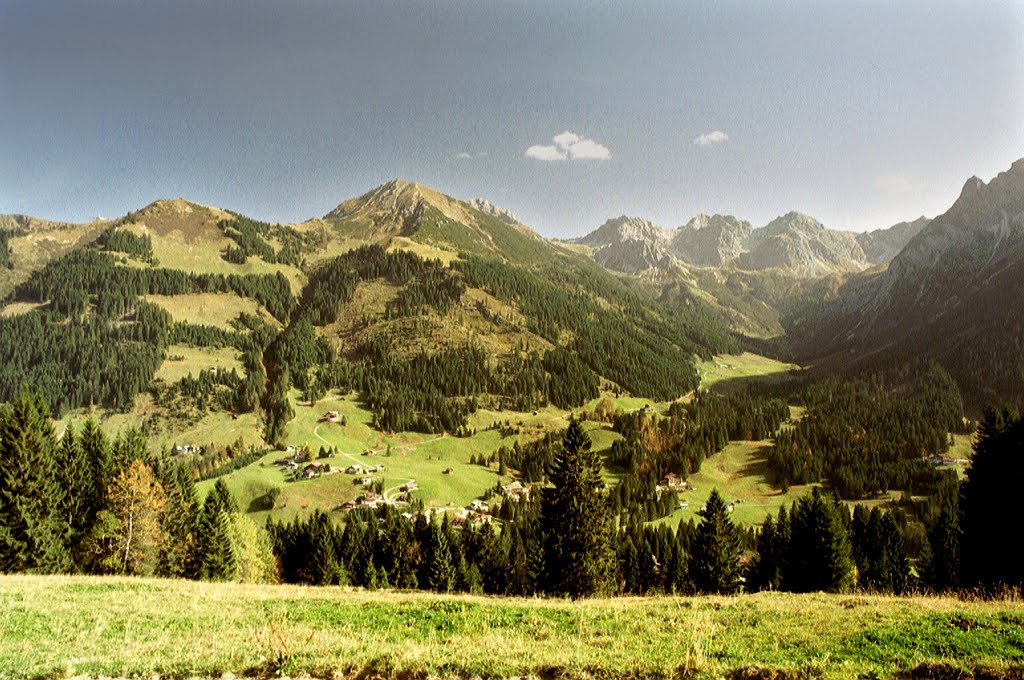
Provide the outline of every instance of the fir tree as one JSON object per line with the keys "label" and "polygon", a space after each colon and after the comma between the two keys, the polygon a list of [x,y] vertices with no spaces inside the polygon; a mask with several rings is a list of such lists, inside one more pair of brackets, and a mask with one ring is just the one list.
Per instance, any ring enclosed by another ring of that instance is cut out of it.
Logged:
{"label": "fir tree", "polygon": [[702,519],[696,530],[689,563],[690,578],[699,592],[727,594],[736,592],[739,586],[740,572],[739,558],[740,554],[739,535],[728,514],[725,502],[715,488],[711,493],[705,506],[699,513]]}
{"label": "fir tree", "polygon": [[571,418],[569,426],[548,472],[552,487],[543,489],[543,523],[545,534],[544,556],[547,588],[550,592],[568,594],[577,598],[611,590],[613,557],[608,507],[602,491],[601,462],[580,422]]}
{"label": "fir tree", "polygon": [[87,458],[73,425],[68,425],[60,442],[56,467],[60,483],[65,492],[60,512],[63,520],[67,522],[69,529],[68,543],[71,554],[76,560],[76,568],[81,568],[79,562],[83,555],[84,545],[95,519],[98,508],[94,505],[97,494],[91,461]]}
{"label": "fir tree", "polygon": [[[203,577],[210,580],[230,580],[234,578],[237,564],[230,517],[230,507],[223,494],[218,492],[216,484],[204,503],[201,522],[202,570]],[[218,484],[223,484],[222,480],[218,480]]]}
{"label": "fir tree", "polygon": [[966,480],[961,487],[961,523],[963,531],[961,556],[963,584],[992,590],[1002,585],[1024,585],[1024,569],[1018,555],[1016,542],[1007,539],[1005,522],[1020,515],[1017,496],[1024,483],[1024,419],[1017,419],[1016,414],[1007,409],[988,409],[983,420]]}
{"label": "fir tree", "polygon": [[790,520],[791,528],[787,565],[783,577],[784,588],[798,592],[824,591],[840,592],[849,590],[853,585],[853,567],[852,550],[844,521],[841,514],[848,511],[837,503],[830,503],[816,486],[810,496],[801,497],[795,504]]}
{"label": "fir tree", "polygon": [[788,547],[783,541],[782,537],[772,516],[768,514],[757,537],[757,554],[751,565],[749,583],[749,587],[754,590],[776,590],[780,589],[783,566],[783,557]]}
{"label": "fir tree", "polygon": [[429,545],[427,571],[428,575],[427,582],[432,590],[440,592],[449,592],[454,588],[456,574],[455,567],[452,562],[452,555],[446,534],[437,522],[431,525]]}
{"label": "fir tree", "polygon": [[203,519],[202,511],[191,475],[186,467],[165,465],[162,471],[161,480],[166,492],[166,509],[163,526],[167,540],[161,555],[158,571],[160,575],[175,578],[199,579],[202,574],[202,557],[199,552],[200,548],[200,531]]}
{"label": "fir tree", "polygon": [[957,494],[949,494],[944,500],[940,513],[928,536],[929,555],[924,570],[929,585],[939,592],[956,589],[960,584],[960,555],[961,533],[959,521],[959,506]]}
{"label": "fir tree", "polygon": [[50,413],[40,394],[33,396],[23,393],[15,401],[0,411],[0,571],[8,572],[23,571],[50,573],[69,572],[72,567],[70,548],[72,533],[67,517],[62,511],[67,512],[66,489],[56,469],[57,443],[50,419]]}

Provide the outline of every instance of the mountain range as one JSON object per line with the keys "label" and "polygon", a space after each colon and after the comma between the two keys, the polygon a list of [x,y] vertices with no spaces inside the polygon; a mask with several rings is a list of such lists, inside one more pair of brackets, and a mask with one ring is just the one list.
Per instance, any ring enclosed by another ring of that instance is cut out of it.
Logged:
{"label": "mountain range", "polygon": [[[369,341],[398,342],[397,352],[406,356],[463,345],[470,337],[502,366],[518,351],[574,352],[596,378],[623,390],[666,398],[694,386],[693,357],[757,346],[825,372],[932,357],[948,366],[974,406],[999,399],[1024,403],[1024,320],[1017,303],[1024,275],[1024,159],[988,183],[972,177],[947,213],[861,234],[830,229],[806,215],[791,211],[760,227],[729,215],[699,215],[673,230],[636,217],[614,217],[586,236],[565,243],[545,238],[518,221],[511,212],[480,198],[464,202],[417,183],[394,180],[340,204],[326,215],[293,225],[271,225],[181,199],[157,201],[120,219],[72,225],[24,216],[0,216],[0,294],[6,296],[2,313],[6,319],[36,315],[59,331],[55,297],[39,284],[75,252],[96,251],[112,254],[113,276],[125,268],[159,278],[174,270],[193,278],[178,288],[194,296],[210,288],[232,290],[272,323],[287,330],[314,295],[334,297],[332,320],[317,327],[316,334],[353,361]],[[369,245],[435,263],[415,276],[361,273],[346,292],[316,285],[333,266],[362,267],[352,250]],[[171,311],[175,323],[201,323],[163,294],[134,283],[144,298]],[[262,290],[268,275],[280,277],[291,303]],[[149,255],[127,254],[117,244],[133,238],[144,241]],[[103,306],[104,290],[86,288],[86,304]],[[432,304],[442,283],[450,300]],[[658,381],[644,376],[661,369]]]}
{"label": "mountain range", "polygon": [[749,271],[777,270],[792,276],[807,278],[862,271],[873,266],[888,263],[929,221],[924,218],[865,233],[855,233],[828,229],[815,219],[797,212],[789,212],[756,229],[749,222],[730,215],[698,215],[673,231],[640,218],[623,216],[611,219],[589,234],[572,242],[588,247],[595,259],[607,268],[629,273],[637,273],[652,270],[669,271],[681,265],[708,268],[731,268]]}

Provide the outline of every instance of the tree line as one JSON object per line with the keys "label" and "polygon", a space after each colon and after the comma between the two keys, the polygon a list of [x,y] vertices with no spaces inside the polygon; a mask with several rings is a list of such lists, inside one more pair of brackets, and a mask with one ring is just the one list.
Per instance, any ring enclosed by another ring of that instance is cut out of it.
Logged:
{"label": "tree line", "polygon": [[276,581],[276,567],[266,532],[242,514],[221,479],[203,501],[199,498],[190,469],[162,456],[151,456],[145,438],[131,430],[110,441],[92,419],[78,427],[71,425],[58,436],[41,393],[23,393],[0,411],[0,572],[119,574],[253,581]]}
{"label": "tree line", "polygon": [[949,433],[964,431],[963,406],[958,387],[946,371],[936,364],[914,366],[902,371],[872,373],[866,376],[828,379],[809,387],[797,397],[806,407],[806,412],[794,428],[785,428],[777,436],[768,457],[772,483],[787,489],[789,485],[826,481],[842,498],[855,499],[879,495],[890,489],[899,489],[918,495],[934,493],[944,475],[926,462],[927,457],[944,453],[949,448]]}

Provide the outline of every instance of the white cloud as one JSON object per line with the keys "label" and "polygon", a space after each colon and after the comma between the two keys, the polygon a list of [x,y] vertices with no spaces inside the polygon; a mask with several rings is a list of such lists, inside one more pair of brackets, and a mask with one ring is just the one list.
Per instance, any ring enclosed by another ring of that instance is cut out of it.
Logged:
{"label": "white cloud", "polygon": [[605,160],[610,159],[611,153],[609,149],[601,144],[569,131],[555,135],[552,139],[554,145],[535,145],[528,148],[524,154],[528,157],[545,161],[582,160]]}
{"label": "white cloud", "polygon": [[566,131],[553,137],[556,146],[565,150],[581,140],[579,136],[569,131]]}
{"label": "white cloud", "polygon": [[717,130],[703,134],[693,139],[693,144],[701,146],[704,146],[725,141],[729,139],[727,134],[719,130]]}
{"label": "white cloud", "polygon": [[569,154],[573,159],[588,160],[608,160],[611,156],[610,150],[606,147],[589,139],[582,139],[568,147]]}
{"label": "white cloud", "polygon": [[565,160],[567,156],[566,152],[561,150],[557,147],[552,145],[535,145],[528,148],[525,153],[526,156],[537,160],[548,161],[556,161]]}

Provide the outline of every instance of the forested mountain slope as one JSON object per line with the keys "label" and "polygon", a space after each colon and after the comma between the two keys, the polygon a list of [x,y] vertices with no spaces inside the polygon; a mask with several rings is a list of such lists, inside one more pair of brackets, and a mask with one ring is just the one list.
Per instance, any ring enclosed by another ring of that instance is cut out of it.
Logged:
{"label": "forested mountain slope", "polygon": [[[25,219],[13,220],[6,295],[0,327],[0,400],[10,400],[24,386],[40,390],[58,413],[93,405],[126,410],[144,392],[170,410],[188,402],[235,413],[258,410],[265,415],[272,441],[288,418],[286,392],[292,385],[312,395],[332,387],[358,389],[384,430],[457,431],[482,399],[498,407],[534,408],[549,403],[570,408],[596,396],[599,385],[657,399],[676,398],[697,386],[695,359],[740,348],[725,321],[697,297],[682,294],[666,306],[593,261],[478,203],[486,212],[417,184],[394,180],[342,205],[324,217],[296,225],[274,225],[180,199],[158,201],[115,222],[45,227],[63,236],[63,246],[46,258],[33,254]],[[184,381],[158,378],[172,359],[197,353],[198,370]],[[202,366],[202,356],[226,349],[237,357],[236,369],[226,371]]]}
{"label": "forested mountain slope", "polygon": [[1024,308],[1019,302],[1024,283],[1024,158],[986,184],[976,177],[970,178],[953,207],[927,224],[904,248],[885,271],[852,278],[839,290],[837,297],[796,321],[787,331],[800,357],[828,370],[838,366],[905,361],[918,355],[938,358],[956,378],[969,405],[976,409],[987,403],[1007,400],[1024,404]]}

